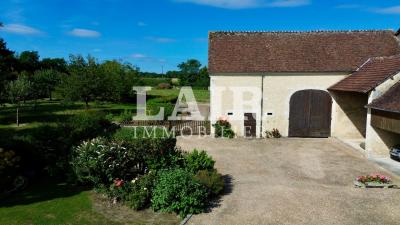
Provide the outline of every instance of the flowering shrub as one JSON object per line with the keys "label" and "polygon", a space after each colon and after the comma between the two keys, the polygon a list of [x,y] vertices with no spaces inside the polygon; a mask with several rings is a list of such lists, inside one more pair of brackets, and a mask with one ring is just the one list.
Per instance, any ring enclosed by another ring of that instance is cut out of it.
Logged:
{"label": "flowering shrub", "polygon": [[119,136],[119,138],[108,140],[104,138],[98,138],[84,142],[73,150],[72,166],[79,181],[83,183],[89,184],[97,186],[101,184],[108,186],[117,178],[125,180],[130,180],[146,173],[147,170],[154,170],[170,168],[182,164],[183,157],[181,151],[176,148],[176,138],[126,138]]}
{"label": "flowering shrub", "polygon": [[365,176],[361,176],[357,177],[357,181],[362,183],[364,184],[372,182],[375,183],[383,184],[387,184],[391,183],[391,178],[380,174],[372,174]]}
{"label": "flowering shrub", "polygon": [[84,140],[91,139],[100,136],[106,136],[114,132],[118,127],[107,120],[102,113],[94,112],[86,112],[67,118],[69,119],[52,124],[41,125],[28,132],[17,132],[10,141],[11,146],[7,146],[7,148],[15,150],[24,162],[21,165],[22,170],[29,171],[35,170],[35,172],[44,173],[53,177],[62,178],[68,177],[72,173],[69,162],[71,155],[71,150],[73,146],[78,145]]}
{"label": "flowering shrub", "polygon": [[236,135],[235,134],[231,127],[231,125],[226,117],[222,117],[218,119],[218,120],[213,126],[215,129],[215,137],[219,137],[232,138]]}
{"label": "flowering shrub", "polygon": [[215,162],[212,158],[212,157],[208,155],[205,151],[201,151],[201,152],[196,149],[195,148],[192,152],[185,155],[185,168],[191,172],[195,174],[199,171],[202,170],[212,170],[214,167]]}
{"label": "flowering shrub", "polygon": [[281,138],[282,136],[279,131],[279,130],[274,128],[272,131],[265,131],[265,137],[268,138]]}
{"label": "flowering shrub", "polygon": [[[131,151],[135,153],[138,158],[138,163],[142,164],[145,167],[150,170],[157,170],[164,169],[181,165],[183,162],[183,158],[182,153],[180,149],[176,148],[176,138],[170,137],[166,137],[162,136],[164,134],[163,131],[158,129],[154,130],[156,137],[150,136],[152,137],[143,136],[143,132],[146,132],[142,129],[138,129],[136,130],[127,128],[125,129],[123,128],[114,134],[112,141],[118,143],[123,146],[127,148]],[[157,136],[161,135],[161,137]]]}
{"label": "flowering shrub", "polygon": [[95,186],[97,190],[104,193],[114,202],[120,201],[136,210],[144,209],[151,205],[153,209],[162,211],[179,213],[183,217],[188,214],[203,212],[209,198],[219,194],[223,188],[224,184],[222,177],[214,168],[215,161],[204,151],[195,150],[191,153],[186,154],[176,147],[176,138],[132,138],[129,132],[125,131],[108,139],[104,138],[98,138],[83,142],[73,149],[73,155],[71,164],[79,181],[83,183]]}
{"label": "flowering shrub", "polygon": [[114,180],[117,178],[124,180],[128,180],[138,176],[142,172],[142,168],[138,165],[140,158],[136,154],[125,147],[115,143],[109,142],[103,138],[97,138],[90,141],[86,141],[84,142],[73,150],[74,156],[71,164],[79,181],[89,184],[97,186],[102,184],[107,185],[113,182],[123,182],[120,180]]}
{"label": "flowering shrub", "polygon": [[150,201],[151,199],[154,186],[156,177],[155,173],[154,173],[150,171],[149,173],[139,178],[136,178],[131,181],[132,190],[131,191],[128,195],[126,200],[128,205],[132,208],[136,210],[144,209],[150,205]]}
{"label": "flowering shrub", "polygon": [[123,186],[124,185],[124,181],[120,179],[116,179],[115,181],[114,179],[114,186],[117,188],[119,188]]}
{"label": "flowering shrub", "polygon": [[206,189],[204,186],[193,179],[193,174],[183,169],[174,169],[160,172],[153,192],[152,205],[153,209],[165,212],[177,212],[182,218],[189,214],[194,214],[203,212],[205,208],[208,194]]}

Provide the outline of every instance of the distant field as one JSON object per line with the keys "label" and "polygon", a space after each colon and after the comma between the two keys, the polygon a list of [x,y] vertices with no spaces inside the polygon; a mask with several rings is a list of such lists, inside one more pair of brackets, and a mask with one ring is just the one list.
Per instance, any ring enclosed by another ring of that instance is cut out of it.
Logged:
{"label": "distant field", "polygon": [[142,85],[144,86],[148,86],[155,87],[159,85],[161,83],[169,83],[171,82],[171,78],[148,78],[147,77],[139,79],[142,81]]}
{"label": "distant field", "polygon": [[[169,98],[174,97],[178,97],[180,90],[178,89],[153,89],[147,93],[149,94],[147,95],[154,96],[165,97]],[[210,100],[210,94],[209,90],[193,89],[194,95],[198,103],[199,102],[204,103],[208,103]]]}

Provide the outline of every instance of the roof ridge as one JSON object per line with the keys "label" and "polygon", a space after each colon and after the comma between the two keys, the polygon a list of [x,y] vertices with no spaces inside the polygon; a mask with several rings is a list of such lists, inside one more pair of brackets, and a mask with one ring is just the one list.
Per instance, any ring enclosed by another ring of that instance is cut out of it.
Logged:
{"label": "roof ridge", "polygon": [[298,31],[269,31],[265,30],[255,31],[235,31],[231,30],[221,31],[209,31],[210,34],[241,34],[245,33],[252,34],[256,34],[261,33],[259,34],[268,33],[350,33],[375,32],[391,32],[395,34],[394,30],[390,29],[380,29],[382,30],[374,29],[367,29],[365,30],[318,30]]}
{"label": "roof ridge", "polygon": [[370,60],[377,60],[381,61],[387,59],[391,59],[400,58],[400,54],[395,54],[397,55],[385,56],[371,57]]}

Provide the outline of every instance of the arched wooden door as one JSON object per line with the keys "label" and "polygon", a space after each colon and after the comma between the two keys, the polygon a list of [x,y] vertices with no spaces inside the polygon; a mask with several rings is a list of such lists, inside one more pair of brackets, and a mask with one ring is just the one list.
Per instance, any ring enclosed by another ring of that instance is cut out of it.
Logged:
{"label": "arched wooden door", "polygon": [[331,124],[332,104],[332,100],[331,96],[327,92],[319,90],[303,90],[299,91],[292,95],[290,102],[289,130],[289,137],[330,137],[331,133]]}

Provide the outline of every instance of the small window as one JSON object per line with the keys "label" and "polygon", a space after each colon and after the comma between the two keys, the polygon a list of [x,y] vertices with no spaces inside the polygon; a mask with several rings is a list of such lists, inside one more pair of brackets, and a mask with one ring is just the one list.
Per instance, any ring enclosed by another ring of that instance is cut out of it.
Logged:
{"label": "small window", "polygon": [[274,114],[272,113],[267,113],[268,116],[272,116]]}
{"label": "small window", "polygon": [[228,112],[228,116],[232,116],[233,114],[233,112]]}

